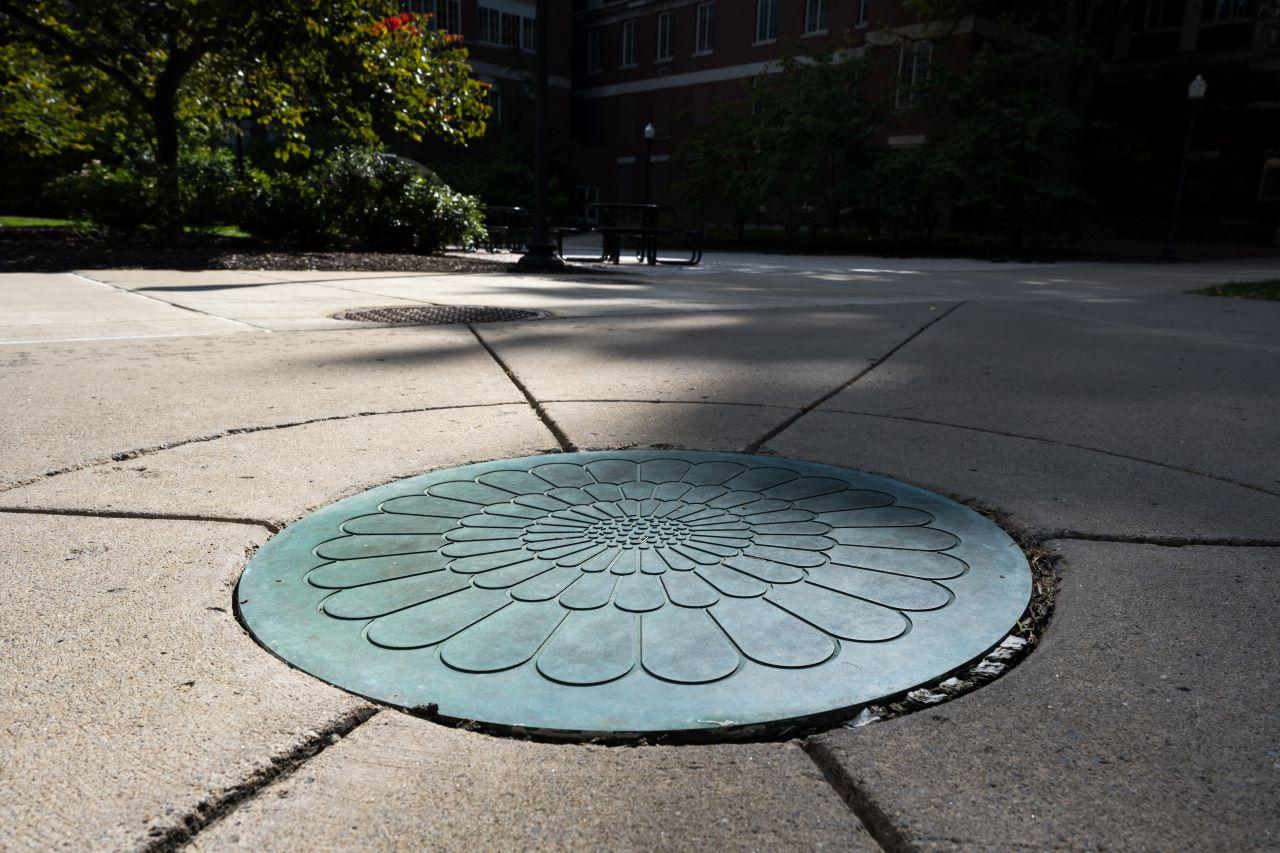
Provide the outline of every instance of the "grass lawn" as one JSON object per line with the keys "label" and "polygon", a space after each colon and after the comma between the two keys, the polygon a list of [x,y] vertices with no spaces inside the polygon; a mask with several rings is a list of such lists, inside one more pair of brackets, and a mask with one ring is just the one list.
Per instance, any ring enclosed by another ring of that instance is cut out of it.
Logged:
{"label": "grass lawn", "polygon": [[61,219],[34,217],[10,215],[0,215],[0,228],[21,227],[69,227],[74,225],[73,221]]}
{"label": "grass lawn", "polygon": [[1213,296],[1280,301],[1280,279],[1272,279],[1252,282],[1237,281],[1219,284],[1192,291],[1192,293]]}

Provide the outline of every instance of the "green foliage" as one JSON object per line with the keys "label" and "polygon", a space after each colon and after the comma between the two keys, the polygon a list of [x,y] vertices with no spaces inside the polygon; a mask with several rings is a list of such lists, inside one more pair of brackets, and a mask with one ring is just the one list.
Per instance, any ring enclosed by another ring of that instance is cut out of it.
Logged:
{"label": "green foliage", "polygon": [[332,152],[300,173],[254,171],[241,207],[243,213],[238,224],[254,236],[311,248],[354,246],[373,250],[430,253],[449,245],[471,245],[484,239],[483,216],[474,198],[456,192],[421,175],[408,166],[359,148]]}

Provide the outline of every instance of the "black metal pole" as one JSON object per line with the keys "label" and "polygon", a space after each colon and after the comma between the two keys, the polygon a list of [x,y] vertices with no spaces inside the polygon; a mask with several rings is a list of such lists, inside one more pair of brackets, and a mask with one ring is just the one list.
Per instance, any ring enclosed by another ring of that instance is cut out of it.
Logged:
{"label": "black metal pole", "polygon": [[644,138],[643,149],[642,202],[647,204],[652,202],[652,183],[651,168],[653,139],[646,135]]}
{"label": "black metal pole", "polygon": [[1178,175],[1168,238],[1159,258],[1165,260],[1177,260],[1177,239],[1181,214],[1181,209],[1187,170],[1192,144],[1196,111],[1198,104],[1198,99],[1191,99],[1189,103],[1189,110],[1186,135]]}
{"label": "black metal pole", "polygon": [[550,237],[548,186],[548,138],[549,64],[550,0],[537,0],[535,30],[536,44],[535,165],[535,206],[532,232],[526,251],[517,264],[520,269],[543,270],[563,268],[564,263],[557,253],[555,244]]}

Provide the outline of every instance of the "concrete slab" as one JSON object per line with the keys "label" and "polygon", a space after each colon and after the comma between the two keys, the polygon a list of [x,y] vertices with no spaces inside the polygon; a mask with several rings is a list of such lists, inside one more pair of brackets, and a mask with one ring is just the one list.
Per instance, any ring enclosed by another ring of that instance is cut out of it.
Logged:
{"label": "concrete slab", "polygon": [[200,835],[196,849],[443,850],[690,850],[879,850],[861,824],[825,782],[810,758],[793,743],[727,746],[610,748],[529,743],[448,729],[386,710],[309,763],[302,771],[267,791]]}
{"label": "concrete slab", "polygon": [[1039,533],[1070,531],[1133,537],[1280,539],[1280,498],[1218,480],[1096,452],[974,430],[881,417],[814,411],[770,441],[765,449],[778,454],[872,471],[962,499],[972,499],[1010,514],[1013,521]]}
{"label": "concrete slab", "polygon": [[249,550],[266,539],[266,530],[246,525],[0,514],[0,581],[7,592],[0,601],[0,644],[5,659],[0,721],[0,849],[118,849],[138,847],[200,803],[221,794],[364,705],[361,701],[285,666],[252,642],[231,615],[232,589]]}
{"label": "concrete slab", "polygon": [[[1008,305],[968,304],[953,312],[873,372],[823,405],[823,410],[855,411],[934,420],[1093,447],[1246,482],[1280,495],[1280,455],[1255,451],[1280,445],[1280,343],[1273,325],[1270,339],[1179,324],[1168,309],[1156,323],[1120,309],[1104,310],[1095,305],[1081,318],[1023,310]],[[1182,312],[1218,310],[1222,302],[1187,304],[1181,296]]]}
{"label": "concrete slab", "polygon": [[233,322],[188,311],[68,274],[7,274],[0,277],[0,358],[13,358],[10,348],[44,341],[97,340],[244,333],[254,329]]}
{"label": "concrete slab", "polygon": [[235,429],[294,423],[309,419],[440,406],[524,401],[520,394],[464,327],[438,327],[288,335],[260,334],[195,338],[50,344],[0,348],[0,397],[7,401],[0,425],[0,483],[17,483],[53,470],[109,459],[112,455],[179,442]]}
{"label": "concrete slab", "polygon": [[202,517],[248,519],[281,525],[336,499],[379,484],[441,467],[556,450],[554,439],[526,404],[519,404],[349,418],[233,435],[179,446],[120,463],[95,466],[48,478],[0,494],[0,507],[194,515]]}
{"label": "concrete slab", "polygon": [[579,449],[586,450],[639,448],[738,451],[793,413],[791,408],[693,403],[624,403],[591,402],[587,403],[548,403],[543,408]]}
{"label": "concrete slab", "polygon": [[1280,625],[1272,603],[1280,593],[1280,549],[1185,548],[1069,542],[1058,546],[1066,559],[1057,611],[1041,648],[1004,677],[951,703],[894,721],[822,735],[815,739],[833,765],[896,833],[896,842],[910,849],[984,849],[1275,850],[1280,844],[1280,785],[1276,748],[1280,733],[1274,655],[1263,651],[1280,646]]}
{"label": "concrete slab", "polygon": [[481,335],[540,402],[590,400],[728,402],[801,407],[841,384],[935,318],[948,305],[915,303],[826,310],[752,311],[686,315],[512,323],[483,327]]}

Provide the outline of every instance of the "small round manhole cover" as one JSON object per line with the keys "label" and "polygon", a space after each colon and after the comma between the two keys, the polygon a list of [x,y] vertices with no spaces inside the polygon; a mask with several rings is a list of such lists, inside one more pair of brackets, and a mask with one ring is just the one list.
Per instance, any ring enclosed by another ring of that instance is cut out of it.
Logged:
{"label": "small round manhole cover", "polygon": [[936,678],[984,653],[1004,637],[1028,604],[1032,576],[1022,551],[989,520],[939,495],[867,473],[784,459],[721,453],[612,451],[510,459],[448,469],[389,484],[335,503],[290,526],[260,549],[241,578],[236,597],[243,619],[257,640],[288,662],[332,684],[403,708],[434,706],[442,717],[565,737],[750,730],[832,716]]}
{"label": "small round manhole cover", "polygon": [[427,325],[480,323],[537,319],[547,316],[544,311],[487,306],[391,306],[344,310],[334,315],[335,319],[396,325]]}

